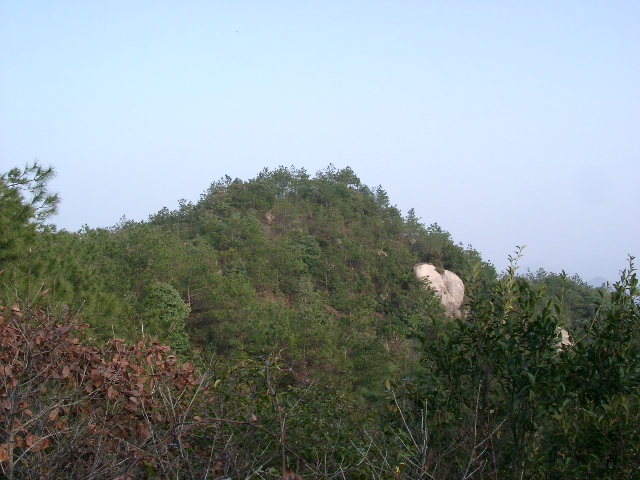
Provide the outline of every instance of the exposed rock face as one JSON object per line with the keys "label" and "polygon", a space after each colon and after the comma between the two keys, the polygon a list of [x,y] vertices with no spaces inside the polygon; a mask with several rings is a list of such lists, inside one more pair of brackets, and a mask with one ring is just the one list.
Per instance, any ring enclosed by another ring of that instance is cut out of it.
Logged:
{"label": "exposed rock face", "polygon": [[447,316],[452,317],[461,317],[461,309],[464,299],[465,288],[461,279],[453,272],[446,270],[441,275],[433,265],[425,263],[414,266],[414,272],[417,278],[428,282],[429,287],[433,289],[440,298],[442,303],[445,308]]}
{"label": "exposed rock face", "polygon": [[560,342],[558,343],[557,348],[558,350],[562,350],[564,348],[568,348],[573,346],[573,343],[567,330],[563,328],[560,328],[559,333],[560,338]]}

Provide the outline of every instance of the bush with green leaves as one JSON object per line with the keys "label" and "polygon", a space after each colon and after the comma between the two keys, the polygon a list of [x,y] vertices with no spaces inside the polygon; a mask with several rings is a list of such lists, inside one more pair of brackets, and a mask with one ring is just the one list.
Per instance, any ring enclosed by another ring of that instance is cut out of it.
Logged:
{"label": "bush with green leaves", "polygon": [[584,329],[572,332],[572,346],[561,346],[562,306],[558,299],[545,300],[544,290],[515,275],[518,253],[506,275],[487,294],[480,288],[471,288],[467,316],[452,328],[443,330],[434,341],[425,339],[423,346],[422,371],[412,379],[390,388],[386,427],[389,441],[407,478],[633,478],[639,475],[640,456],[639,363],[638,330],[640,326],[637,279],[632,263],[615,286],[610,300],[602,301],[591,321]]}
{"label": "bush with green leaves", "polygon": [[166,283],[158,282],[148,287],[140,304],[140,321],[145,333],[169,345],[177,352],[185,353],[190,351],[192,347],[186,329],[186,320],[190,312],[189,306],[185,304],[180,295],[172,286]]}
{"label": "bush with green leaves", "polygon": [[564,390],[553,405],[549,406],[545,435],[538,451],[540,463],[545,466],[548,478],[640,478],[640,293],[636,271],[631,256],[628,269],[622,272],[620,281],[614,284],[610,297],[605,301],[604,292],[591,322],[575,334],[573,346],[562,353],[561,371]]}

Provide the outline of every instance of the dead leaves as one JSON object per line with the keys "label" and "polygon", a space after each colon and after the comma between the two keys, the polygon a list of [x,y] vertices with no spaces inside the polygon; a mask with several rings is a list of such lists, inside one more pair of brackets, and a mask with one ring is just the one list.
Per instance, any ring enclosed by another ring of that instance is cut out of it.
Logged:
{"label": "dead leaves", "polygon": [[[0,444],[0,463],[8,461],[11,454],[15,458],[34,454],[43,455],[59,441],[63,445],[79,434],[69,427],[74,423],[82,428],[80,435],[72,439],[90,456],[94,454],[92,445],[99,443],[104,455],[122,455],[122,440],[131,446],[142,445],[173,422],[183,406],[176,404],[167,409],[158,387],[164,392],[171,391],[174,398],[188,397],[198,386],[193,365],[179,363],[168,347],[152,343],[127,344],[121,340],[113,340],[101,346],[86,345],[80,339],[85,326],[51,317],[42,309],[25,314],[16,303],[9,309],[0,306],[3,313],[0,325],[0,432],[13,441]],[[2,424],[2,418],[14,418],[11,425]],[[141,458],[148,454],[139,450]]]}

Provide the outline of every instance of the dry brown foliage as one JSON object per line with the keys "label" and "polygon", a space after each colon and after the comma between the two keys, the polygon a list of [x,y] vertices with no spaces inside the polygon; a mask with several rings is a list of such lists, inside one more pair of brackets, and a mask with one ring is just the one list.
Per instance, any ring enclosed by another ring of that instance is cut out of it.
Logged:
{"label": "dry brown foliage", "polygon": [[200,385],[192,365],[179,363],[168,347],[156,343],[129,345],[120,340],[113,340],[102,346],[92,346],[80,340],[87,325],[58,322],[42,308],[23,312],[17,304],[9,308],[0,305],[0,468],[10,478],[46,478],[51,471],[64,472],[68,478],[129,475],[144,467],[155,470],[162,464],[172,463],[181,449],[170,448],[179,435],[179,428],[194,405]]}

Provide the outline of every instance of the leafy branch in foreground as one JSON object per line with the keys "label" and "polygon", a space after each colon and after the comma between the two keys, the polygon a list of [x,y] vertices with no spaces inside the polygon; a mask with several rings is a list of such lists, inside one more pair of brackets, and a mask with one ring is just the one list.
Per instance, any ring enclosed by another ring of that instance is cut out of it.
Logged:
{"label": "leafy branch in foreground", "polygon": [[637,478],[640,461],[640,344],[638,340],[640,317],[638,281],[632,259],[629,268],[623,272],[609,299],[602,301],[591,321],[582,331],[573,331],[573,345],[561,344],[561,306],[555,300],[544,300],[544,290],[515,275],[515,261],[505,277],[487,293],[472,288],[467,318],[433,341],[425,341],[423,347],[422,372],[402,384],[389,387],[387,437],[398,454],[399,469],[408,478],[612,478]]}

